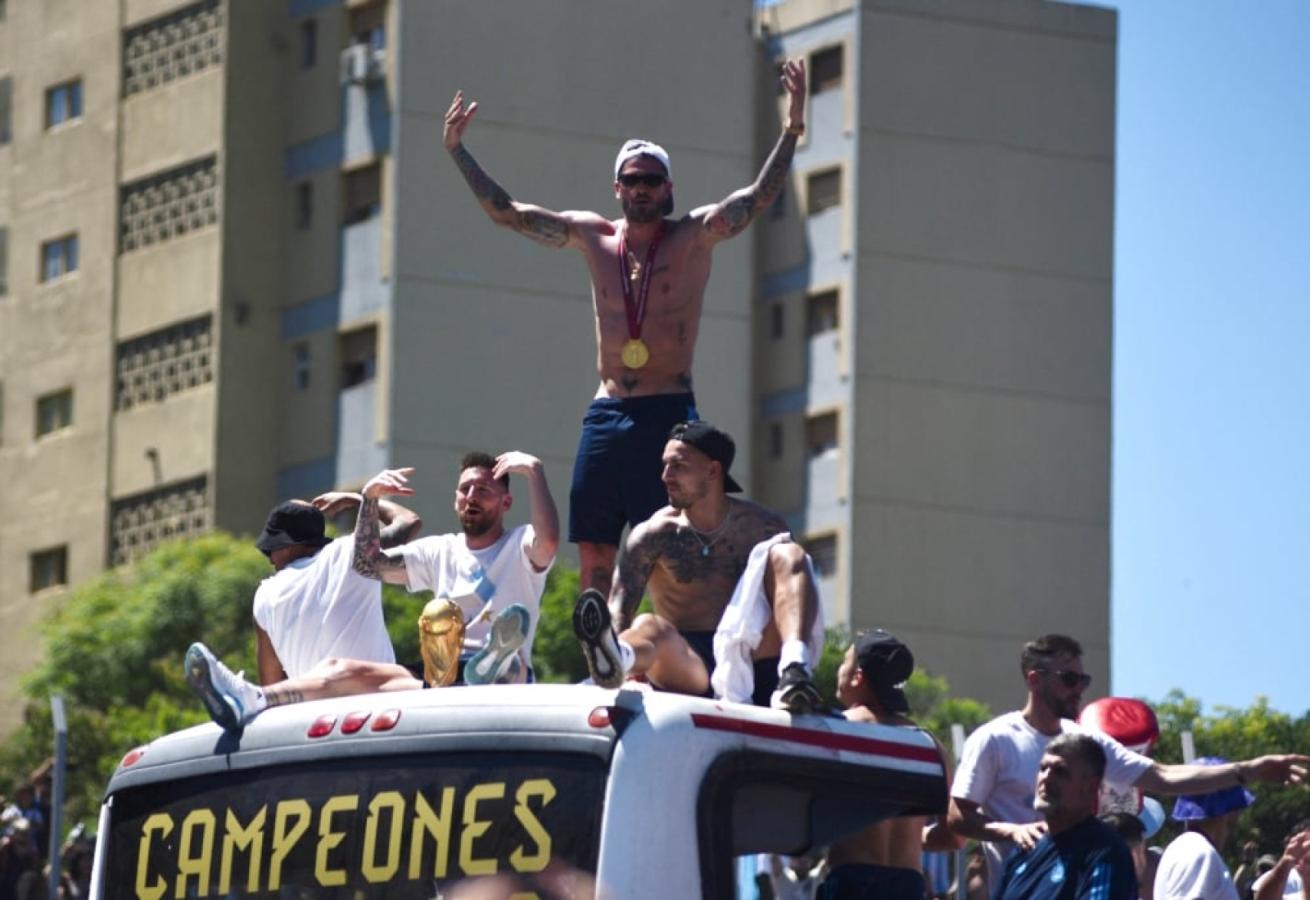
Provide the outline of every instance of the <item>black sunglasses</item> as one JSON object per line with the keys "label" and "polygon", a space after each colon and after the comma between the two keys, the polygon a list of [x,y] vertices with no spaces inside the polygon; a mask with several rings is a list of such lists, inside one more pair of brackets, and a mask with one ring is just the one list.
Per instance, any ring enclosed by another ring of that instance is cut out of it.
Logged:
{"label": "black sunglasses", "polygon": [[1051,674],[1059,678],[1059,679],[1064,686],[1071,689],[1077,687],[1085,690],[1092,682],[1092,677],[1090,674],[1074,672],[1066,670],[1036,669],[1035,671]]}
{"label": "black sunglasses", "polygon": [[665,175],[654,173],[626,173],[619,176],[618,180],[624,187],[631,188],[641,185],[650,188],[656,188],[663,184],[666,180]]}

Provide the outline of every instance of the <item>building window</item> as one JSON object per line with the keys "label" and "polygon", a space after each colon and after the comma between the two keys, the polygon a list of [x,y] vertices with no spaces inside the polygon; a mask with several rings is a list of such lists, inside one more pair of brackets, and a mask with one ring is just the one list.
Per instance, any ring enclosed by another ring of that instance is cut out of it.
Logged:
{"label": "building window", "polygon": [[355,44],[362,44],[373,50],[384,50],[386,42],[385,28],[386,6],[384,2],[354,7],[350,12],[349,30]]}
{"label": "building window", "polygon": [[350,171],[344,174],[345,190],[345,208],[343,212],[343,224],[347,226],[363,222],[380,214],[381,188],[381,171],[379,165],[375,164]]}
{"label": "building window", "polygon": [[12,137],[12,80],[7,76],[0,79],[0,146],[9,143]]}
{"label": "building window", "polygon": [[294,358],[295,368],[294,381],[296,389],[300,391],[306,390],[310,387],[311,379],[311,349],[308,342],[298,342],[294,348]]}
{"label": "building window", "polygon": [[48,129],[81,117],[83,109],[82,96],[82,83],[80,79],[76,79],[48,88],[46,92],[46,128]]}
{"label": "building window", "polygon": [[376,326],[369,326],[344,333],[340,336],[341,386],[343,390],[372,380],[376,375],[377,331]]}
{"label": "building window", "polygon": [[119,565],[135,561],[166,541],[197,536],[210,528],[210,514],[206,477],[202,476],[185,482],[166,486],[112,502],[110,514],[110,565]]}
{"label": "building window", "polygon": [[47,282],[76,271],[78,267],[78,238],[75,233],[44,242],[41,246],[41,281]]}
{"label": "building window", "polygon": [[70,387],[38,397],[36,404],[36,423],[35,434],[36,438],[70,427],[72,423],[73,403],[73,392]]}
{"label": "building window", "polygon": [[116,358],[116,411],[126,411],[143,404],[162,401],[168,397],[213,381],[212,316],[206,316],[176,325],[118,344]]}
{"label": "building window", "polygon": [[839,323],[839,295],[836,289],[810,295],[807,300],[807,335],[813,336],[837,330]]}
{"label": "building window", "polygon": [[29,592],[33,594],[46,589],[67,584],[67,545],[57,547],[31,553],[29,559]]}
{"label": "building window", "polygon": [[314,68],[317,61],[317,19],[310,18],[302,22],[299,29],[300,37],[300,65],[302,69]]}
{"label": "building window", "polygon": [[802,545],[810,556],[819,576],[823,578],[834,577],[838,571],[838,547],[836,535],[826,535],[810,537],[802,541]]}
{"label": "building window", "polygon": [[769,454],[771,459],[781,459],[784,454],[784,430],[781,423],[775,422],[769,424]]}
{"label": "building window", "polygon": [[216,223],[218,219],[218,171],[215,157],[211,156],[136,181],[123,186],[120,193],[120,252],[124,253],[174,238]]}
{"label": "building window", "polygon": [[313,183],[309,181],[304,181],[297,184],[295,189],[296,201],[296,227],[301,230],[305,230],[311,227],[313,214]]}
{"label": "building window", "polygon": [[770,335],[772,339],[778,339],[782,338],[785,332],[785,308],[783,303],[779,302],[773,302],[770,307]]}
{"label": "building window", "polygon": [[8,293],[7,272],[7,253],[8,249],[7,238],[7,228],[0,225],[0,297]]}
{"label": "building window", "polygon": [[123,39],[123,95],[127,97],[219,64],[222,60],[223,6],[219,0],[203,0],[127,30]]}
{"label": "building window", "polygon": [[834,412],[807,417],[806,430],[807,452],[810,458],[819,458],[836,452],[838,447],[838,415]]}
{"label": "building window", "polygon": [[810,58],[810,94],[814,95],[828,90],[841,89],[843,78],[843,45],[836,45],[814,52]]}
{"label": "building window", "polygon": [[807,178],[807,215],[814,215],[828,208],[838,206],[841,202],[841,171],[839,167],[811,173]]}

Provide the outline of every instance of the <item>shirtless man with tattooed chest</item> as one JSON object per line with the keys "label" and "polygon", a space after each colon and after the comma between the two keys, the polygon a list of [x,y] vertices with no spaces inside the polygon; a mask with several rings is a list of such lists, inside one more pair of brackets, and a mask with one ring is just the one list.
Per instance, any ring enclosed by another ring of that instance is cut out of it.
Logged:
{"label": "shirtless man with tattooed chest", "polygon": [[[662,456],[662,478],[669,504],[631,530],[608,602],[596,589],[583,590],[574,612],[574,626],[594,681],[605,687],[618,687],[626,678],[643,677],[661,689],[706,696],[716,664],[714,636],[756,547],[788,531],[783,518],[755,503],[727,496],[742,489],[728,472],[736,451],[732,439],[709,422],[681,422],[670,431]],[[765,550],[760,590],[770,607],[770,619],[757,645],[750,651],[752,690],[746,692],[756,704],[809,713],[821,702],[812,680],[808,640],[818,611],[818,594],[803,548],[788,539],[780,539]],[[644,594],[649,594],[655,613],[633,617]]]}
{"label": "shirtless man with tattooed chest", "polygon": [[445,117],[443,142],[481,206],[492,221],[550,247],[579,249],[589,268],[595,317],[599,387],[583,423],[570,494],[569,540],[579,545],[582,586],[609,591],[622,528],[643,522],[664,503],[658,453],[672,424],[697,418],[691,371],[714,245],[741,233],[781,192],[803,124],[805,73],[802,61],[786,61],[780,78],[791,99],[786,128],[754,183],[715,203],[673,218],[673,182],[669,156],[662,147],[646,140],[629,140],[621,147],[614,165],[614,190],[624,217],[612,220],[592,211],[553,211],[515,200],[480,167],[463,144],[463,136],[479,105],[457,92]]}

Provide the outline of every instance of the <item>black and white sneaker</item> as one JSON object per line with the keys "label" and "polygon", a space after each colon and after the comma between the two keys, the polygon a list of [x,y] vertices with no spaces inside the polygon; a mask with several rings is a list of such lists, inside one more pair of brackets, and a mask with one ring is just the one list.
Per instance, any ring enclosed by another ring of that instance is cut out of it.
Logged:
{"label": "black and white sneaker", "polygon": [[772,708],[786,711],[795,714],[812,714],[821,709],[822,698],[808,670],[801,663],[795,662],[785,667],[780,677],[778,687],[771,696],[770,704]]}
{"label": "black and white sneaker", "polygon": [[622,685],[625,674],[623,669],[621,653],[612,625],[612,619],[604,596],[594,588],[585,590],[578,598],[573,614],[573,628],[584,654],[593,681],[596,685],[607,688],[617,688]]}

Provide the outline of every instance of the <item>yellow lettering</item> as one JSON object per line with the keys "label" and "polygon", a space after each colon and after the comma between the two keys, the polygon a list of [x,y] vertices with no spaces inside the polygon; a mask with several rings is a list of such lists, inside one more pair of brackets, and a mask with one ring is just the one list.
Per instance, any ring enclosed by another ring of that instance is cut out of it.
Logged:
{"label": "yellow lettering", "polygon": [[464,874],[469,876],[494,874],[497,870],[497,861],[494,857],[489,859],[478,859],[473,857],[473,842],[488,830],[492,822],[477,820],[477,804],[484,800],[504,798],[505,782],[476,785],[467,793],[464,804],[463,823],[460,845],[460,867]]}
{"label": "yellow lettering", "polygon": [[442,878],[447,876],[451,834],[454,788],[448,787],[442,790],[439,815],[435,813],[421,792],[416,792],[414,814],[412,826],[408,876],[410,880],[418,880],[421,874],[422,849],[425,835],[430,835],[435,843],[436,856],[433,877]]}
{"label": "yellow lettering", "polygon": [[311,809],[306,800],[281,800],[276,807],[269,876],[268,891],[277,891],[281,886],[282,866],[288,854],[307,829],[311,818]]}
{"label": "yellow lettering", "polygon": [[524,782],[516,793],[515,815],[536,844],[536,851],[531,854],[525,853],[522,844],[510,854],[510,862],[517,872],[537,872],[543,870],[550,860],[552,849],[552,838],[528,805],[529,797],[539,797],[543,808],[556,797],[556,789],[548,779],[531,779]]}
{"label": "yellow lettering", "polygon": [[335,813],[353,810],[358,808],[358,795],[338,795],[330,798],[323,804],[319,821],[319,841],[317,846],[315,874],[319,884],[325,886],[341,886],[346,884],[346,874],[344,870],[328,869],[328,853],[344,840],[345,832],[332,832],[331,818]]}
{"label": "yellow lettering", "polygon": [[230,894],[232,865],[236,849],[249,853],[249,859],[246,892],[257,893],[262,860],[263,840],[263,830],[266,817],[267,805],[261,807],[248,826],[243,827],[231,808],[226,811],[225,832],[222,846],[218,894],[225,896]]}
{"label": "yellow lettering", "polygon": [[[213,812],[207,809],[195,809],[186,816],[180,829],[180,846],[177,864],[178,873],[175,890],[175,899],[188,897],[187,886],[188,876],[196,876],[197,889],[194,895],[203,897],[209,893],[209,888],[213,841],[216,824],[216,818]],[[199,835],[200,853],[193,856],[193,842],[198,830]]]}
{"label": "yellow lettering", "polygon": [[135,887],[137,897],[143,900],[160,900],[168,888],[162,876],[157,878],[153,884],[147,884],[151,839],[152,832],[159,832],[160,839],[166,837],[173,831],[173,822],[171,817],[164,813],[157,813],[148,817],[143,824],[139,844]]}
{"label": "yellow lettering", "polygon": [[[362,871],[368,883],[386,883],[395,875],[399,867],[405,800],[399,792],[389,791],[376,795],[369,804],[369,814],[365,828]],[[379,813],[385,809],[390,809],[390,832],[388,836],[386,862],[380,866],[375,863]]]}

